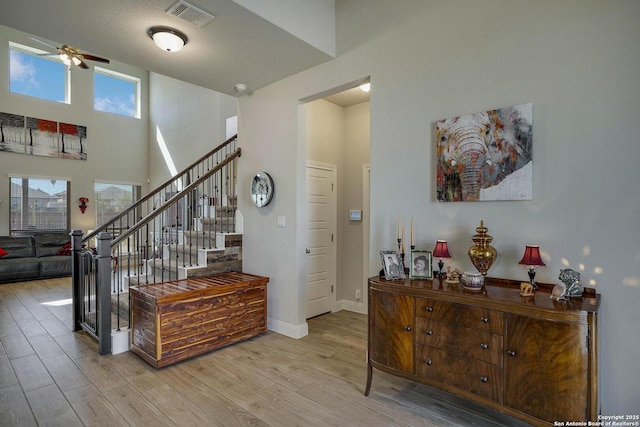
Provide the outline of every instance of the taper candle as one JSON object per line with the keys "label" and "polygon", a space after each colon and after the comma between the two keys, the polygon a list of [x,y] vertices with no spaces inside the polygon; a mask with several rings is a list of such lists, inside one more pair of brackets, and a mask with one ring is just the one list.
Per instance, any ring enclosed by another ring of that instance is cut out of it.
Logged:
{"label": "taper candle", "polygon": [[415,246],[414,237],[414,227],[413,216],[411,219],[411,223],[410,234],[411,232],[410,238],[410,242],[411,246]]}
{"label": "taper candle", "polygon": [[401,211],[398,212],[397,229],[397,237],[399,241],[401,238]]}

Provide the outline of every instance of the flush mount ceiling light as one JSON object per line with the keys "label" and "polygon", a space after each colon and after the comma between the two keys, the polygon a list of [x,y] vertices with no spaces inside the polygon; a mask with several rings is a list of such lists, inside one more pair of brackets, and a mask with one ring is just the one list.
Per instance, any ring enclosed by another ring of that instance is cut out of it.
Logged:
{"label": "flush mount ceiling light", "polygon": [[170,52],[177,52],[187,43],[188,39],[184,33],[174,29],[166,27],[150,27],[147,32],[149,36],[153,39],[157,46],[163,50]]}

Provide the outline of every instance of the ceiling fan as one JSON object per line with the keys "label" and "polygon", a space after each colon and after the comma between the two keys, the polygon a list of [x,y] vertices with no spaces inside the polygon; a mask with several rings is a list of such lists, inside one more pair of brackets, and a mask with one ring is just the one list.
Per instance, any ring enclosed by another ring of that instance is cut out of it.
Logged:
{"label": "ceiling fan", "polygon": [[31,39],[56,50],[56,53],[43,53],[38,56],[59,56],[60,60],[69,67],[72,63],[77,66],[84,69],[88,69],[89,67],[83,60],[88,60],[106,63],[110,62],[108,59],[80,52],[78,48],[66,44],[59,47],[54,46],[50,44],[33,37]]}

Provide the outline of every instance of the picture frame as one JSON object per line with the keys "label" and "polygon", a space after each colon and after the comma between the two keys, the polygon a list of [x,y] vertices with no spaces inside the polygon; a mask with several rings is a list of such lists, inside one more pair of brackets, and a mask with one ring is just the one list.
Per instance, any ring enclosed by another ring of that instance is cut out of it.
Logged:
{"label": "picture frame", "polygon": [[398,251],[380,251],[381,259],[386,279],[389,280],[405,279],[404,267],[400,256]]}
{"label": "picture frame", "polygon": [[427,250],[412,250],[410,256],[410,278],[415,279],[433,279],[432,260],[432,252]]}

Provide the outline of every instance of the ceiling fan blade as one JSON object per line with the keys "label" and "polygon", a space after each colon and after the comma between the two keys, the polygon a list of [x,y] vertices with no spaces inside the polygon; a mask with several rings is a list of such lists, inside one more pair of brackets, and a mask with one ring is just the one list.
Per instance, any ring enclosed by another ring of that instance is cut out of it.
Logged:
{"label": "ceiling fan blade", "polygon": [[87,64],[78,57],[76,58],[79,60],[78,67],[85,69],[87,69],[90,67]]}
{"label": "ceiling fan blade", "polygon": [[58,50],[59,48],[48,43],[38,39],[34,37],[29,37],[33,40],[37,42],[47,46],[54,49]]}
{"label": "ceiling fan blade", "polygon": [[107,63],[111,62],[108,59],[84,53],[80,56],[84,59],[100,62]]}
{"label": "ceiling fan blade", "polygon": [[56,53],[43,53],[36,55],[39,56],[45,57],[47,56],[56,57],[54,56],[58,56],[61,54],[58,52]]}

